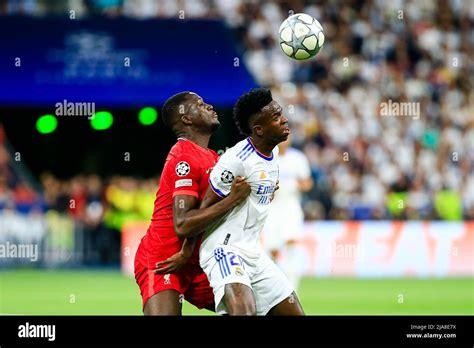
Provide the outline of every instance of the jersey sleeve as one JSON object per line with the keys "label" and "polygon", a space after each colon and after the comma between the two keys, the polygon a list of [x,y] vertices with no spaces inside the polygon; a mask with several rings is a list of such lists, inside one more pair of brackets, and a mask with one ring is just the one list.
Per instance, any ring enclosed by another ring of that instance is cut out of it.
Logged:
{"label": "jersey sleeve", "polygon": [[221,197],[225,197],[230,193],[232,185],[233,180],[238,176],[245,176],[245,172],[243,164],[241,160],[231,151],[228,151],[222,155],[217,163],[214,167],[210,174],[209,179],[210,186],[215,193]]}
{"label": "jersey sleeve", "polygon": [[311,177],[311,170],[310,165],[308,159],[304,153],[300,152],[299,154],[298,152],[299,157],[297,162],[299,167],[298,174],[298,179],[307,179]]}
{"label": "jersey sleeve", "polygon": [[199,162],[193,157],[189,155],[180,155],[175,158],[171,164],[172,167],[170,172],[173,196],[174,197],[178,195],[190,195],[199,198],[199,185],[202,175],[202,168]]}

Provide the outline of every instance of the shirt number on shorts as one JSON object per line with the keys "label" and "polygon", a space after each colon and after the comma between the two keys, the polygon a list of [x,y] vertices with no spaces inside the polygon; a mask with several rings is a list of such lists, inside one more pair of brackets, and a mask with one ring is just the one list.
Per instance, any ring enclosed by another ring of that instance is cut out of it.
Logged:
{"label": "shirt number on shorts", "polygon": [[232,252],[226,252],[225,254],[222,248],[219,248],[214,251],[214,255],[219,267],[222,278],[224,278],[230,274],[231,274],[230,266],[240,266],[244,269],[243,261],[241,257]]}
{"label": "shirt number on shorts", "polygon": [[235,258],[238,256],[236,255],[232,252],[228,252],[227,255],[231,256],[230,257],[229,261],[232,266],[238,266],[241,264],[237,262],[235,262]]}

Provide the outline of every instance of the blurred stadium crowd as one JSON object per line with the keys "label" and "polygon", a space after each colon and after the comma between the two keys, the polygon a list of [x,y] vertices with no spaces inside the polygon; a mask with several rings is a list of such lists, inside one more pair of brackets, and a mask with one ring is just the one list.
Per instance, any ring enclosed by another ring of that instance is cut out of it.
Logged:
{"label": "blurred stadium crowd", "polygon": [[155,178],[139,180],[131,177],[117,176],[109,178],[106,183],[98,175],[79,175],[67,180],[60,180],[50,173],[43,173],[40,178],[40,190],[36,190],[30,183],[28,179],[22,175],[22,171],[11,157],[6,145],[4,132],[0,124],[0,221],[0,242],[18,240],[25,242],[39,242],[48,233],[47,245],[41,247],[51,251],[48,255],[49,259],[43,261],[50,264],[70,262],[88,264],[118,264],[120,260],[120,231],[127,222],[146,221],[150,219],[153,209],[153,204],[159,178]]}
{"label": "blurred stadium crowd", "polygon": [[[233,0],[218,1],[190,0],[79,0],[57,1],[33,0],[0,0],[0,15],[63,15],[74,8],[76,18],[92,15],[123,16],[141,19],[156,18],[178,18],[181,10],[186,18],[223,18],[234,30],[244,59],[253,76],[261,85],[271,87],[275,98],[284,106],[293,128],[292,145],[303,150],[309,159],[316,185],[305,197],[304,207],[306,219],[436,219],[451,220],[474,219],[474,139],[473,46],[474,2],[458,0],[426,1],[257,1]],[[55,260],[64,261],[73,249],[82,255],[84,263],[115,263],[119,261],[120,229],[128,221],[141,221],[150,219],[158,179],[139,179],[119,176],[105,179],[92,175],[59,180],[49,172],[40,176],[41,190],[36,190],[16,172],[12,151],[7,151],[4,135],[0,126],[0,215],[3,224],[18,230],[37,231],[38,237],[47,229],[50,235],[48,249],[65,251],[65,256],[55,256]],[[295,63],[283,55],[278,46],[278,27],[289,11],[309,13],[321,21],[326,35],[325,45],[316,60]],[[420,114],[384,116],[380,112],[382,104],[388,101],[418,103]],[[23,221],[12,212],[30,216]]]}

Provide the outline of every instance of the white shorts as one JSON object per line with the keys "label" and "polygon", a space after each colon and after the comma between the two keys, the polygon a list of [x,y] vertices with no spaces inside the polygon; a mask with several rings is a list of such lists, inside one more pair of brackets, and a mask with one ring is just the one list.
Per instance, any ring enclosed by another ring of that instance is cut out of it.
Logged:
{"label": "white shorts", "polygon": [[235,248],[225,245],[218,245],[214,250],[214,257],[207,258],[207,261],[201,262],[201,266],[206,274],[213,290],[216,309],[216,313],[221,314],[227,314],[228,312],[223,300],[225,285],[232,283],[241,283],[251,288],[255,297],[256,305],[257,315],[265,315],[275,306],[290,296],[294,289],[285,275],[269,257],[263,251],[257,258],[246,257]]}
{"label": "white shorts", "polygon": [[300,240],[304,226],[304,219],[296,214],[288,214],[277,216],[274,213],[268,216],[262,232],[262,244],[265,250],[268,252],[275,250],[280,250],[291,240]]}

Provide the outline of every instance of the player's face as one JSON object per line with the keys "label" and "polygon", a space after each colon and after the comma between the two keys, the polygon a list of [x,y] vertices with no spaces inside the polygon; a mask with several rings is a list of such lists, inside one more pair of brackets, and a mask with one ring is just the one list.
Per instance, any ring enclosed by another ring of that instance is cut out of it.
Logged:
{"label": "player's face", "polygon": [[282,114],[282,108],[276,101],[272,101],[262,109],[260,119],[258,123],[261,125],[263,133],[263,137],[274,143],[279,143],[285,141],[288,137],[290,133],[290,129],[288,123],[288,118]]}
{"label": "player's face", "polygon": [[217,113],[213,110],[213,106],[205,102],[199,95],[195,94],[196,95],[191,96],[189,111],[189,115],[192,117],[192,121],[194,125],[206,131],[214,132],[220,125]]}

